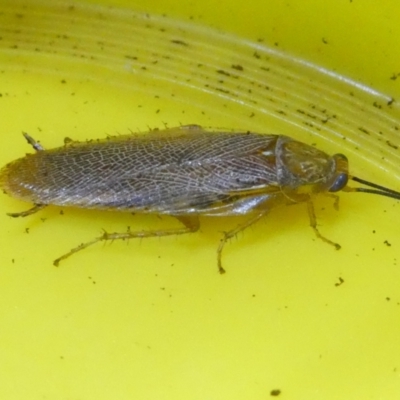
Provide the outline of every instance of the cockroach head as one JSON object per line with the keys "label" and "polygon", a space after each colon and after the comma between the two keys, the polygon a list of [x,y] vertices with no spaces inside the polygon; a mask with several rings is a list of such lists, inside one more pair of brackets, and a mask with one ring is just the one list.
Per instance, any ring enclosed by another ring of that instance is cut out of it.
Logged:
{"label": "cockroach head", "polygon": [[313,147],[300,142],[294,141],[289,138],[284,138],[278,149],[278,169],[280,177],[280,182],[282,185],[294,188],[304,186],[310,187],[311,191],[318,192],[324,192],[328,191],[335,192],[340,190],[346,186],[348,178],[348,162],[344,155],[338,154],[333,157]]}

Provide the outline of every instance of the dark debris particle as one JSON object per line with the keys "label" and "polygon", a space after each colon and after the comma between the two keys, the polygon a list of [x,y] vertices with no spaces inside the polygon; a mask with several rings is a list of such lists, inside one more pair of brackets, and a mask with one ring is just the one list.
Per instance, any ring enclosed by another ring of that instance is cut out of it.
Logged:
{"label": "dark debris particle", "polygon": [[374,103],[373,101],[373,105],[375,108],[382,109],[382,107],[379,103],[375,101]]}
{"label": "dark debris particle", "polygon": [[273,389],[275,390],[271,390],[270,395],[271,396],[277,397],[278,396],[281,394],[281,390],[277,389]]}
{"label": "dark debris particle", "polygon": [[339,277],[338,280],[339,281],[335,283],[335,286],[338,287],[340,286],[345,282],[343,278],[341,277]]}
{"label": "dark debris particle", "polygon": [[398,149],[398,146],[394,144],[388,140],[387,139],[386,143],[388,146],[396,150]]}
{"label": "dark debris particle", "polygon": [[227,77],[231,76],[230,73],[227,72],[223,70],[219,69],[220,70],[216,70],[217,73],[225,76],[229,76]]}
{"label": "dark debris particle", "polygon": [[231,91],[227,90],[221,88],[215,87],[214,90],[220,92],[224,94],[230,94],[230,92]]}
{"label": "dark debris particle", "polygon": [[239,64],[235,64],[231,65],[231,68],[236,70],[238,71],[242,71],[244,70],[243,66],[242,66]]}
{"label": "dark debris particle", "polygon": [[368,135],[370,134],[367,129],[363,128],[364,127],[359,127],[358,130]]}
{"label": "dark debris particle", "polygon": [[176,40],[171,40],[171,43],[187,47],[189,46],[188,43],[185,42],[181,40],[175,39]]}
{"label": "dark debris particle", "polygon": [[389,247],[391,246],[391,243],[387,240],[386,241],[385,239],[384,244]]}
{"label": "dark debris particle", "polygon": [[391,77],[390,76],[390,80],[391,80],[395,81],[400,75],[400,73],[393,73]]}

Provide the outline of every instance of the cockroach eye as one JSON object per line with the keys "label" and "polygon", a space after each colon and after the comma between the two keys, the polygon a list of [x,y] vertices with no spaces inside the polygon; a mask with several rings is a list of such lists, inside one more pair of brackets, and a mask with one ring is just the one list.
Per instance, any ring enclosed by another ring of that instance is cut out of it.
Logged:
{"label": "cockroach eye", "polygon": [[336,178],[332,186],[329,188],[329,192],[336,192],[341,190],[347,185],[348,181],[348,174],[344,173],[340,173]]}

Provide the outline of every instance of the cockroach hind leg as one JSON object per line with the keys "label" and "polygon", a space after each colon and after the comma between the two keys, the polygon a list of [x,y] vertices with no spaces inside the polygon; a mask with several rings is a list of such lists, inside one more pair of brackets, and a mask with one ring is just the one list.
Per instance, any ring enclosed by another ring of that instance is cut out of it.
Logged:
{"label": "cockroach hind leg", "polygon": [[27,133],[25,132],[22,133],[25,138],[30,145],[37,151],[43,151],[44,149],[44,147]]}
{"label": "cockroach hind leg", "polygon": [[47,206],[47,204],[36,204],[35,206],[25,211],[16,213],[7,213],[8,216],[15,218],[21,217],[25,217],[33,214],[41,210]]}
{"label": "cockroach hind leg", "polygon": [[314,231],[317,237],[327,243],[335,247],[336,251],[341,249],[341,245],[330,240],[322,235],[319,231],[317,227],[317,223],[315,213],[314,207],[312,202],[311,200],[307,202],[308,212],[310,221],[310,225],[311,227]]}
{"label": "cockroach hind leg", "polygon": [[222,265],[222,252],[227,241],[235,236],[240,232],[244,230],[255,223],[268,213],[268,209],[260,212],[244,222],[244,223],[240,224],[235,228],[231,230],[224,233],[223,237],[221,238],[219,246],[217,250],[217,261],[218,269],[220,274],[224,274],[226,272]]}
{"label": "cockroach hind leg", "polygon": [[104,231],[102,235],[93,239],[93,240],[83,243],[69,251],[69,252],[54,260],[53,265],[58,267],[60,262],[74,254],[86,248],[99,242],[106,241],[123,240],[139,238],[159,237],[166,236],[179,235],[188,233],[192,233],[198,230],[200,225],[197,217],[191,217],[175,216],[184,226],[179,228],[162,230],[136,231],[133,232],[129,231],[122,233],[115,232],[111,233]]}

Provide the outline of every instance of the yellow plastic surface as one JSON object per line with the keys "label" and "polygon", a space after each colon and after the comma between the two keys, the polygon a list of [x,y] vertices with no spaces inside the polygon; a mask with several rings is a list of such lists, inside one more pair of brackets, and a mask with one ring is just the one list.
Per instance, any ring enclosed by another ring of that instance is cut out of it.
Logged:
{"label": "yellow plastic surface", "polygon": [[[0,200],[0,399],[13,399],[262,400],[278,397],[284,399],[400,399],[400,202],[366,194],[341,193],[340,211],[334,211],[331,198],[318,200],[316,208],[320,232],[343,245],[339,252],[316,238],[309,226],[305,205],[278,209],[227,245],[222,259],[227,272],[223,277],[216,272],[216,250],[221,233],[237,224],[236,219],[202,219],[201,231],[193,235],[98,245],[77,254],[55,269],[51,261],[82,241],[90,240],[104,228],[108,231],[176,226],[174,219],[95,211],[49,208],[27,218],[12,219],[4,215],[31,207],[1,194]],[[400,101],[399,1],[271,0],[181,2],[145,0],[74,2],[3,0],[0,5],[0,165],[33,151],[22,138],[21,131],[26,131],[48,148],[61,145],[65,136],[80,140],[121,133],[188,124],[286,134],[327,151],[347,154],[353,175],[399,190]]]}

